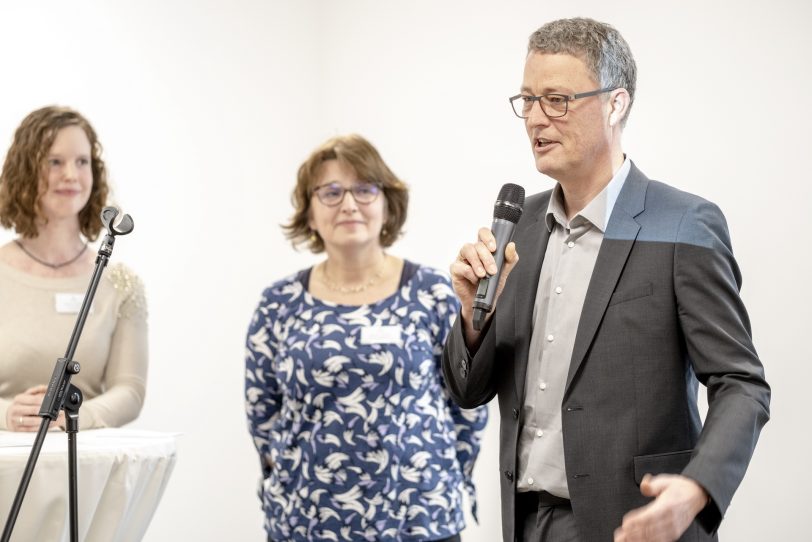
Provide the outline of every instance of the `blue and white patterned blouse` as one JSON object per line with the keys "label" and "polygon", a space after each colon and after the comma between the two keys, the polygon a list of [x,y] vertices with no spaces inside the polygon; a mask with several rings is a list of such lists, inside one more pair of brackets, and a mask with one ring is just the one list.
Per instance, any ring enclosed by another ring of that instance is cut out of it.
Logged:
{"label": "blue and white patterned blouse", "polygon": [[441,376],[440,361],[443,344],[458,310],[458,302],[444,273],[406,261],[398,292],[381,301],[361,306],[345,306],[316,299],[307,292],[308,270],[278,282],[265,290],[248,332],[246,363],[246,405],[249,427],[261,459],[263,478],[260,492],[266,517],[265,526],[271,540],[392,541],[436,540],[451,536],[463,530],[462,491],[467,490],[474,504],[474,489],[471,476],[487,417],[487,409],[462,410],[449,399]]}

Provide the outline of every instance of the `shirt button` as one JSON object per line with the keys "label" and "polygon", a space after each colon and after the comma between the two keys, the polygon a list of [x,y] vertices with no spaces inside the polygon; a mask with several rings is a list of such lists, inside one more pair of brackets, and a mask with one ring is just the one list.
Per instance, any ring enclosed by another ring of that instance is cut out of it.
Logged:
{"label": "shirt button", "polygon": [[569,248],[573,248],[575,245],[576,244],[572,241],[571,241],[567,243],[567,245]]}
{"label": "shirt button", "polygon": [[556,294],[561,294],[563,290],[562,287],[558,286],[559,287],[556,287],[554,291],[555,291]]}
{"label": "shirt button", "polygon": [[546,337],[546,338],[548,342],[552,342],[554,340],[554,336],[551,334]]}
{"label": "shirt button", "polygon": [[542,437],[543,435],[543,431],[540,429],[539,428],[536,432],[536,436],[538,437]]}
{"label": "shirt button", "polygon": [[528,483],[528,485],[533,485],[534,481],[535,480],[531,477],[529,477],[527,481]]}
{"label": "shirt button", "polygon": [[539,385],[539,389],[542,390],[546,390],[547,385],[546,382],[541,382]]}

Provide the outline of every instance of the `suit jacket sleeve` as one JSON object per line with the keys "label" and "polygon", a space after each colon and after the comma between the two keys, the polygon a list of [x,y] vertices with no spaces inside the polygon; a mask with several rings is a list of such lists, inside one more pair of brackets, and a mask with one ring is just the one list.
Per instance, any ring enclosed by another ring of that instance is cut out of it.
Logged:
{"label": "suit jacket sleeve", "polygon": [[749,319],[739,294],[741,276],[733,255],[725,220],[720,210],[713,204],[702,202],[686,212],[680,224],[674,257],[674,280],[679,320],[685,340],[686,353],[699,381],[707,387],[709,410],[692,458],[683,473],[701,484],[711,497],[711,501],[697,519],[710,532],[715,531],[745,473],[761,429],[769,417],[770,388],[765,380],[764,370],[752,343]]}
{"label": "suit jacket sleeve", "polygon": [[487,403],[496,395],[497,389],[495,374],[496,357],[495,334],[496,322],[498,315],[498,308],[490,321],[480,345],[475,354],[471,355],[465,343],[461,315],[457,319],[445,342],[442,361],[443,373],[449,393],[454,401],[463,408],[474,408]]}

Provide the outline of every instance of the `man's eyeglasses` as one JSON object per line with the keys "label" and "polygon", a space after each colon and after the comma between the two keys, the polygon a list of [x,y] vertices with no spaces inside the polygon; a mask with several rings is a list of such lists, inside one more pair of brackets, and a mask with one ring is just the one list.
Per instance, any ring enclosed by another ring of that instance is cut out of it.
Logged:
{"label": "man's eyeglasses", "polygon": [[314,187],[313,192],[318,198],[321,203],[327,206],[336,206],[341,204],[347,192],[351,192],[353,197],[358,204],[369,204],[376,200],[381,191],[380,185],[370,182],[361,182],[354,184],[349,188],[344,188],[338,183],[333,182]]}
{"label": "man's eyeglasses", "polygon": [[524,119],[528,118],[534,102],[538,102],[545,115],[549,118],[557,118],[562,117],[567,114],[569,101],[613,91],[618,87],[607,88],[571,95],[554,93],[538,96],[534,96],[519,94],[508,99],[517,117]]}

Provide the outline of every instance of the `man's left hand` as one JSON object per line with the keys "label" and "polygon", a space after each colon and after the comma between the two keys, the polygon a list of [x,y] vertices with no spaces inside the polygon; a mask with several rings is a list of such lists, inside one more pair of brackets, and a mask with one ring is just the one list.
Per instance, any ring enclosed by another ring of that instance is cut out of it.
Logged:
{"label": "man's left hand", "polygon": [[684,476],[663,474],[654,476],[646,474],[640,485],[642,495],[656,498],[647,505],[628,512],[623,518],[622,525],[615,531],[614,542],[674,542],[684,533],[696,516],[707,504],[709,500],[708,494],[697,482]]}

